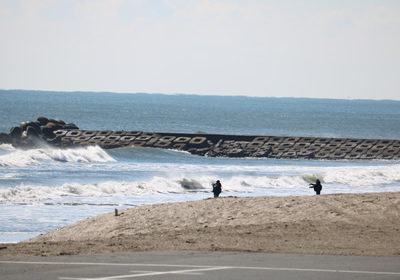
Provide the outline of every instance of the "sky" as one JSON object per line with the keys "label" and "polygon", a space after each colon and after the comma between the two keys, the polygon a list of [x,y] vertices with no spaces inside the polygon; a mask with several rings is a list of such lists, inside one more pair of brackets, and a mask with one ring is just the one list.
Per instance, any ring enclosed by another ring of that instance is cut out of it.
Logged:
{"label": "sky", "polygon": [[278,97],[296,97],[358,99],[387,99],[400,100],[400,0],[336,0],[332,1],[312,0],[219,0],[0,0],[0,89],[15,89],[61,91],[107,91],[125,93],[145,92],[149,93]]}

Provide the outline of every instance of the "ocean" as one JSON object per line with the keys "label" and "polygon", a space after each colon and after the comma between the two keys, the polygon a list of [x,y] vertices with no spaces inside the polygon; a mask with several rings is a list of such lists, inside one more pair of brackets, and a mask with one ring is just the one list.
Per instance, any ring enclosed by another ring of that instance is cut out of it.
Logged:
{"label": "ocean", "polygon": [[[294,159],[246,158],[220,158],[202,157],[179,151],[138,147],[132,147],[104,150],[99,147],[68,149],[57,149],[50,147],[28,150],[17,149],[7,144],[1,144],[0,152],[0,243],[18,242],[89,217],[144,204],[163,203],[204,199],[212,197],[211,184],[217,180],[221,181],[223,189],[221,196],[282,196],[315,195],[309,184],[319,178],[323,186],[322,194],[379,192],[400,191],[400,162],[383,160],[338,160],[334,161]],[[101,92],[50,92],[11,90],[0,90],[0,132],[9,133],[10,129],[24,121],[33,121],[42,116],[74,123],[81,129],[96,130],[124,130],[131,131],[201,133],[283,136],[303,136],[390,139],[400,139],[400,101],[386,100],[342,100],[330,99],[251,97],[147,94],[143,93],[129,94]]]}

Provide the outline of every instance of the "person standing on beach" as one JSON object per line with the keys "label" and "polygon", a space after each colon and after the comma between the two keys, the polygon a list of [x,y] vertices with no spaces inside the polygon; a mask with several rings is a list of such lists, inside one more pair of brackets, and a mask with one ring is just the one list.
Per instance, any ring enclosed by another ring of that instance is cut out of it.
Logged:
{"label": "person standing on beach", "polygon": [[213,188],[212,192],[214,193],[214,198],[218,197],[219,195],[222,191],[222,186],[219,180],[217,180],[216,183],[212,184]]}
{"label": "person standing on beach", "polygon": [[316,193],[316,195],[320,195],[321,189],[322,191],[322,186],[320,180],[318,179],[316,179],[316,183],[314,184],[310,184],[310,188],[313,188]]}

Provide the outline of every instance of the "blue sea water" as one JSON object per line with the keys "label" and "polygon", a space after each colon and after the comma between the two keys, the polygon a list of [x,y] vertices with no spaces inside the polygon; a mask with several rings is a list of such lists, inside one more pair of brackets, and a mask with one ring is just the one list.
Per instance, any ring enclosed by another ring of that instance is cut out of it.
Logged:
{"label": "blue sea water", "polygon": [[[201,157],[178,151],[138,147],[132,147],[109,150],[93,147],[61,150],[50,147],[22,151],[4,143],[0,148],[0,242],[17,242],[89,217],[142,204],[195,200],[211,197],[211,183],[218,179],[223,183],[223,196],[271,196],[314,195],[308,184],[318,178],[323,182],[322,194],[400,191],[400,161],[371,160],[333,161],[294,159],[217,158]],[[35,120],[41,116],[72,122],[82,129],[111,130],[137,130],[155,132],[173,132],[287,136],[305,136],[400,139],[400,101],[384,100],[350,100],[287,98],[268,98],[182,95],[70,92],[0,91],[0,132],[9,132],[12,127],[24,121]]]}

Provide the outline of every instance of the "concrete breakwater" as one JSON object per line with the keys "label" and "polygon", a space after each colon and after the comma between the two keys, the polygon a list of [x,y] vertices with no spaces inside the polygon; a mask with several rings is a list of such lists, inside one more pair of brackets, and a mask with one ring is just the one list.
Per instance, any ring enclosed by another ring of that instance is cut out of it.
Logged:
{"label": "concrete breakwater", "polygon": [[197,155],[213,157],[254,157],[287,158],[326,159],[326,160],[345,159],[349,160],[356,159],[376,159],[395,160],[400,159],[400,140],[372,139],[338,138],[283,136],[205,134],[201,133],[171,133],[159,132],[95,130],[81,130],[74,124],[39,116],[38,121],[22,122],[19,127],[12,127],[9,134],[0,132],[0,144],[4,143],[25,149],[39,147],[45,143],[62,148],[96,145],[106,149],[134,146],[169,149],[185,151]]}
{"label": "concrete breakwater", "polygon": [[197,155],[215,157],[255,157],[288,158],[329,159],[327,160],[344,159],[400,159],[400,140],[370,139],[335,138],[307,137],[267,136],[204,134],[174,133],[131,131],[107,131],[85,130],[56,130],[55,133],[57,141],[52,140],[55,145],[63,147],[70,146],[78,146],[97,145],[106,149],[130,146],[135,146],[181,150]]}

